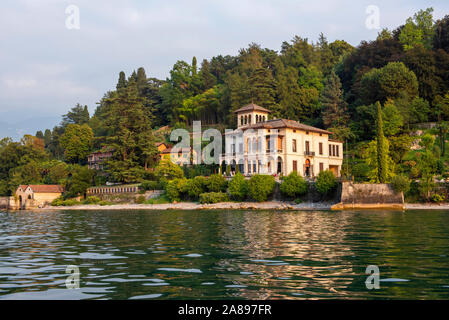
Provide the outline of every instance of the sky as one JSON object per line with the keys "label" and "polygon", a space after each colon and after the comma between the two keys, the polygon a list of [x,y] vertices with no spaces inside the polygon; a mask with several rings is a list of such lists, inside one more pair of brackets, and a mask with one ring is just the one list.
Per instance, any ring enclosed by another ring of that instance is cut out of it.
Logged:
{"label": "sky", "polygon": [[[78,103],[88,106],[91,113],[95,110],[96,104],[107,91],[115,88],[120,70],[128,75],[141,66],[145,68],[148,77],[166,78],[172,66],[179,60],[190,62],[194,55],[199,62],[217,55],[237,55],[239,50],[254,42],[265,48],[279,50],[283,41],[288,41],[297,35],[315,42],[322,31],[330,42],[338,39],[345,40],[356,47],[362,40],[374,40],[380,30],[365,25],[374,12],[366,9],[375,5],[379,10],[379,27],[394,29],[420,9],[433,7],[435,20],[449,14],[449,1],[443,0],[426,1],[410,0],[385,1],[381,0],[341,1],[323,0],[193,0],[189,1],[131,0],[2,0],[0,6],[0,137],[10,136],[16,139],[26,133],[34,134],[38,130],[51,129],[60,122],[61,116]],[[74,28],[74,11],[69,10],[73,5],[79,10],[79,28]]]}

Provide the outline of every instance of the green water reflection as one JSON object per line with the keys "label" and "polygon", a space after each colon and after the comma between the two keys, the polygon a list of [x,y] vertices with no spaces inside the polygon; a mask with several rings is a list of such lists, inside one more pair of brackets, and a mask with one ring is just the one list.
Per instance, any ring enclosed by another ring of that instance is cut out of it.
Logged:
{"label": "green water reflection", "polygon": [[[373,211],[337,212],[177,211],[154,212],[150,211],[50,211],[46,212],[0,212],[0,299],[127,299],[131,298],[172,299],[319,299],[327,298],[354,299],[449,299],[449,211],[383,212]],[[66,269],[67,265],[77,265],[80,269],[81,288],[77,290],[65,289]],[[381,281],[379,290],[368,290],[365,285],[367,265],[379,265]]]}

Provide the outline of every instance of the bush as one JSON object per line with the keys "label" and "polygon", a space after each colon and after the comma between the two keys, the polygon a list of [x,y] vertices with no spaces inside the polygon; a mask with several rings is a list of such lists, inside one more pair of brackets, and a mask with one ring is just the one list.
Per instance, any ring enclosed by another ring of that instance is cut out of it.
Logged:
{"label": "bush", "polygon": [[333,190],[337,185],[337,180],[334,174],[329,170],[325,170],[320,172],[317,178],[315,186],[319,193],[324,194],[322,195],[327,194]]}
{"label": "bush", "polygon": [[200,199],[200,203],[205,204],[205,203],[209,203],[213,204],[214,203],[225,202],[229,201],[229,198],[227,194],[222,192],[211,192],[209,193],[202,193],[199,198]]}
{"label": "bush", "polygon": [[237,173],[232,179],[229,183],[228,190],[229,194],[230,194],[232,199],[239,201],[241,201],[245,200],[248,194],[248,182],[241,173]]}
{"label": "bush", "polygon": [[158,181],[146,181],[142,182],[139,189],[144,191],[149,191],[158,190],[160,187],[160,183],[159,185]]}
{"label": "bush", "polygon": [[84,201],[83,200],[84,204],[96,204],[101,201],[101,199],[95,196],[91,196],[87,197]]}
{"label": "bush", "polygon": [[100,201],[98,204],[98,205],[103,206],[112,205],[112,203],[107,201]]}
{"label": "bush", "polygon": [[167,183],[165,187],[166,194],[168,198],[172,202],[176,201],[180,201],[185,191],[185,187],[187,184],[187,180],[185,179],[175,179],[168,182]]}
{"label": "bush", "polygon": [[146,199],[145,196],[141,195],[142,196],[138,196],[135,200],[135,203],[140,204],[141,204],[145,203]]}
{"label": "bush", "polygon": [[289,197],[297,197],[303,195],[307,193],[308,187],[308,185],[306,181],[294,171],[293,172],[288,175],[289,176],[284,177],[280,186],[280,190],[283,195]]}
{"label": "bush", "polygon": [[51,206],[63,206],[64,200],[63,198],[56,198],[58,199],[54,199],[51,203]]}
{"label": "bush", "polygon": [[444,196],[443,196],[439,194],[434,194],[433,196],[432,194],[431,200],[432,202],[439,203],[444,201],[445,200]]}
{"label": "bush", "polygon": [[80,203],[80,202],[74,199],[66,199],[68,200],[64,200],[62,203],[63,206],[72,206],[79,205]]}
{"label": "bush", "polygon": [[210,193],[211,192],[221,192],[225,191],[227,186],[227,182],[225,178],[222,175],[218,174],[212,174],[207,180],[207,187]]}
{"label": "bush", "polygon": [[269,195],[273,193],[276,183],[274,177],[269,175],[255,175],[250,178],[248,185],[249,195],[252,199],[257,201],[262,202],[267,200]]}
{"label": "bush", "polygon": [[192,200],[198,200],[199,196],[203,193],[206,192],[207,184],[207,178],[206,178],[202,176],[198,176],[194,178],[187,180],[186,184],[185,185],[185,191]]}
{"label": "bush", "polygon": [[405,194],[406,193],[410,190],[410,186],[411,182],[409,178],[403,175],[397,175],[392,178],[391,185],[394,191],[399,193],[402,192]]}
{"label": "bush", "polygon": [[167,196],[168,195],[164,194],[156,198],[152,198],[145,201],[145,204],[163,204],[170,203],[170,201]]}

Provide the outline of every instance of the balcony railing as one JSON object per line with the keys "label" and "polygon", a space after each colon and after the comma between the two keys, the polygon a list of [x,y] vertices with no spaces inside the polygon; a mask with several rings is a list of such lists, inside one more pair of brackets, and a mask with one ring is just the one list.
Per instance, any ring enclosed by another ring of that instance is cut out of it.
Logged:
{"label": "balcony railing", "polygon": [[315,152],[309,151],[306,150],[304,153],[305,156],[315,156]]}

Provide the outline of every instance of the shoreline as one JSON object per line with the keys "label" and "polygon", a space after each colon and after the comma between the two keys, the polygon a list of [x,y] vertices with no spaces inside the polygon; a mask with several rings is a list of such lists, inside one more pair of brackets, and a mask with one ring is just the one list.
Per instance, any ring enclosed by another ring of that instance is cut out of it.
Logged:
{"label": "shoreline", "polygon": [[102,206],[98,205],[53,206],[29,209],[38,211],[47,210],[71,210],[75,211],[86,210],[100,210],[104,211],[111,210],[150,210],[154,211],[175,210],[183,210],[187,211],[202,210],[277,210],[326,211],[343,211],[366,210],[375,211],[384,210],[397,211],[428,210],[449,210],[449,203],[437,204],[404,203],[403,210],[392,208],[380,207],[376,208],[368,207],[364,209],[361,207],[357,208],[331,209],[337,204],[333,203],[314,203],[308,202],[297,204],[289,202],[275,201],[270,201],[266,202],[227,202],[212,204],[202,204],[191,202],[187,202],[160,204],[119,204]]}
{"label": "shoreline", "polygon": [[197,210],[305,210],[330,211],[332,204],[330,203],[306,203],[296,204],[288,202],[276,201],[270,201],[268,202],[225,202],[213,204],[202,204],[191,202],[186,202],[163,204],[120,204],[103,206],[97,205],[79,205],[67,207],[62,206],[52,207],[38,208],[35,210],[184,210],[188,211]]}

